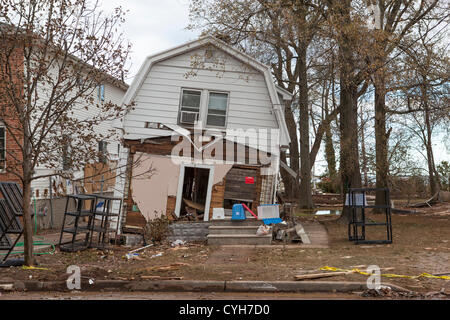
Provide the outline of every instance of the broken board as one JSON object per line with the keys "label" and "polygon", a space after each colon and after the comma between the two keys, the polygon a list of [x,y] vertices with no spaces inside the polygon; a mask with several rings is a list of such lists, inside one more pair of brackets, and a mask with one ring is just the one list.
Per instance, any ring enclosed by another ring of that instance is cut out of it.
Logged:
{"label": "broken board", "polygon": [[297,224],[295,227],[295,230],[297,234],[301,239],[303,244],[311,244],[311,242],[302,225],[301,224]]}

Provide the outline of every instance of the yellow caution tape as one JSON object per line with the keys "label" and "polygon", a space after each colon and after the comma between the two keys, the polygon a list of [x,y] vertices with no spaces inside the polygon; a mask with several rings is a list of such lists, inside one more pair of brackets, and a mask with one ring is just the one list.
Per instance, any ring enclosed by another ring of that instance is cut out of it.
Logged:
{"label": "yellow caution tape", "polygon": [[[450,280],[450,276],[437,276],[427,273],[423,273],[417,276],[400,275],[394,274],[381,274],[381,276],[391,278],[407,278],[411,279],[426,278],[441,279],[446,280]],[[362,271],[356,268],[349,270],[332,267],[326,266],[321,268],[318,270],[327,271],[339,271],[352,272],[368,276],[372,275],[372,274],[365,272]]]}
{"label": "yellow caution tape", "polygon": [[51,270],[46,268],[41,268],[30,266],[23,266],[22,269],[25,270],[47,270],[45,271]]}

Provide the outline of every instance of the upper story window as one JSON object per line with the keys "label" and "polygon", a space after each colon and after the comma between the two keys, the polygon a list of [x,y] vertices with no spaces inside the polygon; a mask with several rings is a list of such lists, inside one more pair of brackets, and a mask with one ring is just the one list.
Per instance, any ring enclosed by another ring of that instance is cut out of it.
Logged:
{"label": "upper story window", "polygon": [[181,104],[179,120],[180,124],[194,124],[199,118],[201,102],[201,96],[202,92],[195,90],[182,90]]}
{"label": "upper story window", "polygon": [[104,102],[105,100],[105,85],[103,84],[98,87],[98,97],[99,101]]}
{"label": "upper story window", "polygon": [[207,120],[206,122],[208,126],[212,126],[225,127],[226,123],[227,112],[228,102],[228,93],[209,92],[208,106],[207,115]]}
{"label": "upper story window", "polygon": [[6,135],[5,128],[4,126],[0,126],[0,171],[1,171],[5,170],[6,166]]}
{"label": "upper story window", "polygon": [[183,125],[193,125],[198,121],[200,121],[208,127],[217,127],[224,128],[226,125],[229,97],[228,93],[204,90],[186,89],[182,89],[179,118],[179,123]]}

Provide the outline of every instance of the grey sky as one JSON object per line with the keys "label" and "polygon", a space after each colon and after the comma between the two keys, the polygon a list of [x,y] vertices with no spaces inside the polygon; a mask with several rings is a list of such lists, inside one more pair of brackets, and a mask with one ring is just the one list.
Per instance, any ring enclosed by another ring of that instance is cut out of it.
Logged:
{"label": "grey sky", "polygon": [[188,24],[189,4],[189,0],[100,0],[101,7],[107,12],[112,12],[113,9],[119,6],[129,11],[126,17],[126,21],[123,27],[124,35],[132,43],[131,62],[130,74],[126,82],[131,83],[133,77],[135,76],[146,57],[160,51],[168,49],[194,39],[198,37],[198,32],[189,31],[185,29]]}

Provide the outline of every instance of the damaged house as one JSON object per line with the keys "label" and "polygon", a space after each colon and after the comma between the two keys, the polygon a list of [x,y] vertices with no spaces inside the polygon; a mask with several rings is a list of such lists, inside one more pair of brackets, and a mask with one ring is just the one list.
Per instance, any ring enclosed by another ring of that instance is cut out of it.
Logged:
{"label": "damaged house", "polygon": [[216,208],[229,212],[235,203],[244,203],[255,212],[260,204],[274,204],[279,170],[279,150],[288,146],[290,142],[284,116],[284,105],[293,98],[289,93],[275,85],[269,67],[213,37],[204,37],[149,57],[145,61],[122,101],[125,105],[134,102],[134,106],[116,126],[122,130],[124,147],[120,155],[115,196],[123,197],[125,206],[122,221],[127,226],[142,227],[148,221],[166,214],[171,219],[191,215],[198,221],[210,221]]}

